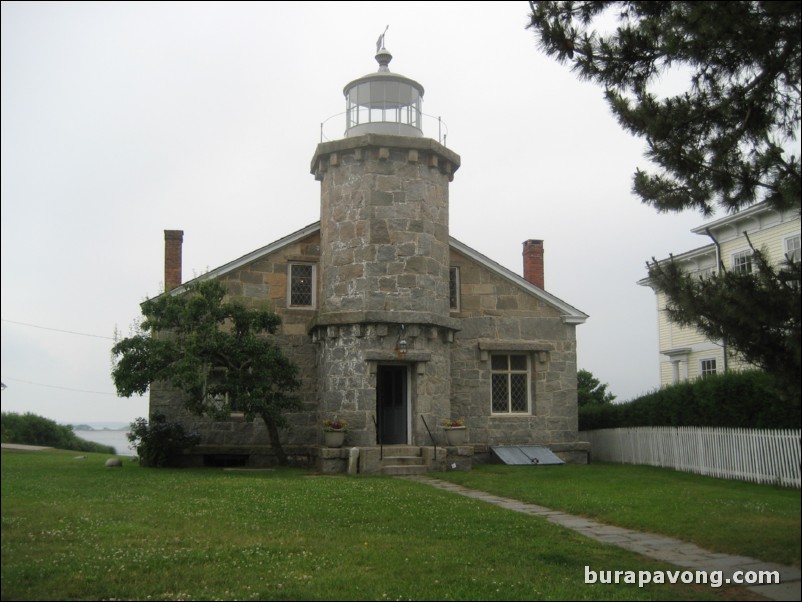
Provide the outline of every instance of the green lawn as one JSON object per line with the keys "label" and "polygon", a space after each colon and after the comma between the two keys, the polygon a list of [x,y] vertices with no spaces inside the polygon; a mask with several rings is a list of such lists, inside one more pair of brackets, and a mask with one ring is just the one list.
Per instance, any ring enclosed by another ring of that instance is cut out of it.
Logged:
{"label": "green lawn", "polygon": [[2,600],[152,599],[157,600],[336,600],[340,599],[501,600],[563,599],[590,600],[700,600],[753,599],[744,590],[686,586],[584,585],[584,569],[646,571],[673,568],[608,545],[600,544],[538,518],[512,512],[409,481],[379,477],[323,477],[296,470],[258,471],[225,471],[221,469],[145,469],[126,460],[123,469],[104,468],[105,455],[91,454],[77,460],[75,451],[2,452]]}
{"label": "green lawn", "polygon": [[543,466],[511,466],[488,464],[479,466],[469,473],[453,472],[432,475],[468,487],[596,519],[603,523],[668,535],[691,542],[712,551],[746,556],[800,567],[800,490],[706,477],[656,467],[606,464]]}

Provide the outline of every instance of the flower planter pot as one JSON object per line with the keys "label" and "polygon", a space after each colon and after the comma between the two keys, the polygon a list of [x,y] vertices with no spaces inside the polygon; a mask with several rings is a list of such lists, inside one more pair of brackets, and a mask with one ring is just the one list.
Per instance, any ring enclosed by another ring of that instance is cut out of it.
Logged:
{"label": "flower planter pot", "polygon": [[444,428],[448,445],[452,446],[461,445],[465,443],[467,434],[467,430],[465,426],[460,427],[448,427]]}
{"label": "flower planter pot", "polygon": [[324,441],[326,446],[332,448],[337,448],[342,447],[345,437],[347,431],[324,431]]}

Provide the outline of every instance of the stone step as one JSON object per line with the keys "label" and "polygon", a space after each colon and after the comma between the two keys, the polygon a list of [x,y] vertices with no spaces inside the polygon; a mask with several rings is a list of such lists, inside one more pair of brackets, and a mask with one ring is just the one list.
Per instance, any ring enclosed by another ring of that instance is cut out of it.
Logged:
{"label": "stone step", "polygon": [[424,465],[424,459],[420,455],[416,456],[412,455],[406,456],[402,456],[386,456],[381,460],[382,466],[393,465]]}
{"label": "stone step", "polygon": [[383,447],[383,455],[386,459],[388,457],[411,456],[421,456],[421,450],[420,446],[402,445],[389,445]]}
{"label": "stone step", "polygon": [[386,465],[381,468],[381,474],[389,476],[400,476],[421,475],[425,475],[428,471],[429,467],[424,465]]}

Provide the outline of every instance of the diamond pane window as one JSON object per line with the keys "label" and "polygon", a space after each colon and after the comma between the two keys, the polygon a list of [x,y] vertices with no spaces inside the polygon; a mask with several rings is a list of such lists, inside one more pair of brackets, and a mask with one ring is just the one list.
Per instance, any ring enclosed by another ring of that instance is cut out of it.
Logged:
{"label": "diamond pane window", "polygon": [[451,310],[459,311],[459,268],[449,268],[449,285],[450,307]]}
{"label": "diamond pane window", "polygon": [[492,413],[529,413],[529,385],[530,379],[528,357],[523,354],[493,354],[491,358],[492,379],[491,381]]}
{"label": "diamond pane window", "polygon": [[510,374],[510,406],[512,412],[525,412],[528,406],[527,391],[527,374]]}
{"label": "diamond pane window", "polygon": [[493,371],[501,370],[506,371],[508,370],[509,366],[508,360],[509,356],[505,355],[493,355],[491,358],[491,367]]}
{"label": "diamond pane window", "polygon": [[527,372],[527,359],[525,355],[510,355],[510,369],[514,370]]}
{"label": "diamond pane window", "polygon": [[506,412],[508,408],[508,401],[509,397],[508,392],[508,380],[507,375],[501,374],[492,374],[492,406],[493,412]]}
{"label": "diamond pane window", "polygon": [[291,306],[312,306],[314,303],[314,266],[310,264],[290,264],[290,297],[289,302]]}

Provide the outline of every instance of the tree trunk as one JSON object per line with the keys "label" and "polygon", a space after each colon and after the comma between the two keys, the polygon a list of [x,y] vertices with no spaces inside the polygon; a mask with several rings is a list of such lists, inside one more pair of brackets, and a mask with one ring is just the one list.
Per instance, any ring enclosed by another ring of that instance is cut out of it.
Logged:
{"label": "tree trunk", "polygon": [[262,414],[262,418],[267,428],[272,449],[277,459],[279,465],[284,466],[288,465],[288,459],[284,451],[280,441],[279,432],[278,428],[274,419],[266,414]]}

